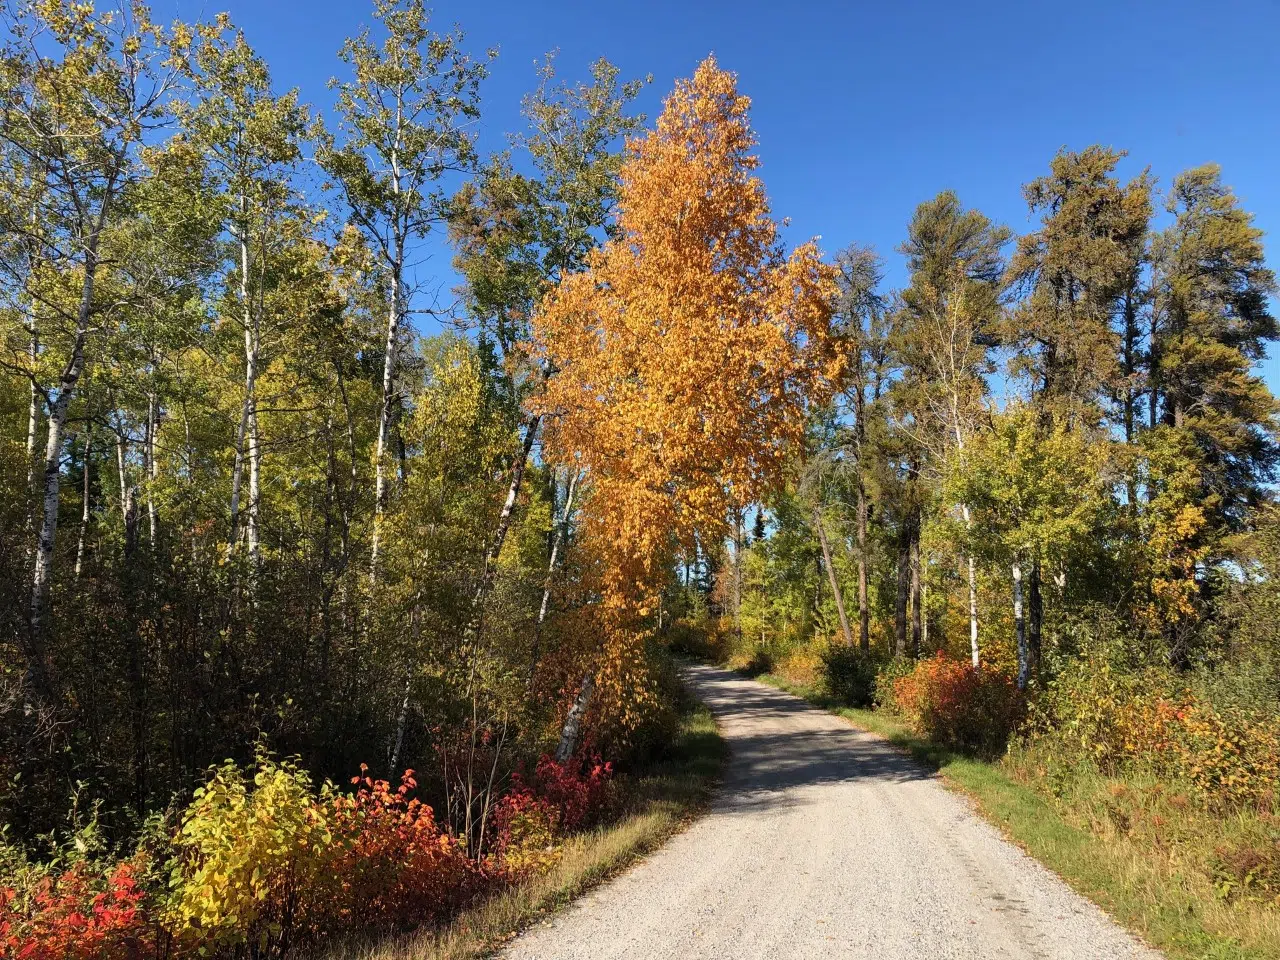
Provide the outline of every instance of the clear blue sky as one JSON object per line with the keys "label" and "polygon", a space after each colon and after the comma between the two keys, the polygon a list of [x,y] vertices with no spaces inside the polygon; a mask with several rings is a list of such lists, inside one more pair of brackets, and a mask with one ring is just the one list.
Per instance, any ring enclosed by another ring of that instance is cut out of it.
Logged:
{"label": "clear blue sky", "polygon": [[[505,131],[519,127],[519,97],[535,84],[533,60],[558,47],[560,74],[576,79],[593,59],[606,55],[629,76],[654,74],[642,108],[652,118],[675,78],[687,76],[709,51],[739,75],[741,89],[751,96],[765,179],[776,215],[791,217],[793,241],[817,235],[828,252],[853,241],[873,244],[887,259],[889,284],[903,282],[902,265],[894,251],[914,206],[945,188],[1021,233],[1032,228],[1020,195],[1021,184],[1043,172],[1056,149],[1101,143],[1130,151],[1121,173],[1129,177],[1149,165],[1163,186],[1188,166],[1215,160],[1270,239],[1271,262],[1280,268],[1280,0],[1005,2],[802,2],[674,0],[555,0],[441,0],[433,6],[439,27],[458,21],[476,53],[495,45],[501,52],[483,92],[482,151],[502,148]],[[157,15],[207,16],[226,8],[269,62],[279,87],[299,86],[305,99],[323,108],[331,101],[324,82],[342,67],[335,55],[344,37],[371,18],[365,0],[156,0]],[[424,269],[438,272],[446,289],[453,282],[443,250]],[[1271,386],[1280,393],[1280,357],[1265,365]]]}

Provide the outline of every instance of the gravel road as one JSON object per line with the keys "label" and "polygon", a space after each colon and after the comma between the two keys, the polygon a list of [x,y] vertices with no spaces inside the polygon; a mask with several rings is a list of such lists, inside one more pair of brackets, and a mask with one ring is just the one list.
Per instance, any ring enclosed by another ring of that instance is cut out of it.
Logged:
{"label": "gravel road", "polygon": [[643,960],[795,960],[830,957],[887,960],[1034,958],[1041,960],[1159,959],[1051,873],[1001,837],[927,771],[875,737],[784,693],[720,670],[698,666],[688,675],[718,718],[732,752],[723,786],[709,813],[646,860],[515,941],[503,955],[508,960],[564,960],[612,958]]}

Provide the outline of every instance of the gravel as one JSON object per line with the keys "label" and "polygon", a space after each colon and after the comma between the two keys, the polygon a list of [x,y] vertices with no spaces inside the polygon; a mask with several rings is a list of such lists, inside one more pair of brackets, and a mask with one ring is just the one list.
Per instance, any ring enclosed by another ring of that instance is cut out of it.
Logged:
{"label": "gravel", "polygon": [[1100,960],[1161,957],[1116,926],[1096,906],[1072,892],[1060,879],[1007,841],[926,770],[883,741],[789,695],[718,669],[698,666],[687,671],[702,698],[716,714],[732,753],[723,787],[709,813],[646,860],[519,938],[501,955],[509,960],[571,960],[591,958],[770,960],[810,958],[1016,958]]}

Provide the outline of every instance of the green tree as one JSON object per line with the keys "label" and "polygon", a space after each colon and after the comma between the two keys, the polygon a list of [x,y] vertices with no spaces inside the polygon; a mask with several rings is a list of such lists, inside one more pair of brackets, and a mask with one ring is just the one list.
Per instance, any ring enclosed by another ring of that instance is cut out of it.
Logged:
{"label": "green tree", "polygon": [[[918,438],[929,453],[936,473],[943,473],[951,459],[963,456],[987,409],[988,379],[994,371],[992,352],[1003,315],[1004,262],[1002,250],[1012,236],[1007,228],[995,224],[977,210],[965,210],[954,192],[946,191],[917,207],[908,228],[908,238],[899,250],[906,255],[911,279],[894,319],[893,346],[903,373],[895,391],[899,404],[914,409]],[[979,661],[979,628],[977,574],[973,556],[965,557],[968,589],[970,656],[975,667]],[[962,501],[958,505],[966,526],[972,524],[969,505]]]}
{"label": "green tree", "polygon": [[340,190],[353,223],[364,232],[382,270],[387,289],[385,341],[382,356],[382,397],[375,454],[375,513],[370,568],[376,578],[380,547],[380,527],[391,493],[389,464],[394,420],[403,400],[398,385],[398,359],[404,347],[406,319],[412,311],[414,278],[409,270],[413,246],[448,221],[449,201],[448,177],[475,169],[475,125],[479,115],[479,87],[495,52],[478,61],[464,50],[461,30],[440,34],[431,29],[428,10],[422,0],[374,0],[374,15],[385,35],[379,44],[367,28],[345,43],[339,55],[355,75],[352,80],[330,82],[337,93],[338,137],[326,139],[317,158]]}
{"label": "green tree", "polygon": [[971,552],[1011,571],[1020,687],[1024,687],[1038,671],[1041,651],[1028,630],[1024,607],[1024,575],[1032,565],[1063,569],[1087,545],[1098,524],[1107,493],[1103,470],[1109,446],[1106,441],[1090,442],[1085,432],[1074,428],[1062,417],[1046,425],[1039,410],[1021,403],[991,417],[990,428],[975,435],[962,456],[953,460],[946,481],[949,502],[969,503],[973,523],[964,531]]}

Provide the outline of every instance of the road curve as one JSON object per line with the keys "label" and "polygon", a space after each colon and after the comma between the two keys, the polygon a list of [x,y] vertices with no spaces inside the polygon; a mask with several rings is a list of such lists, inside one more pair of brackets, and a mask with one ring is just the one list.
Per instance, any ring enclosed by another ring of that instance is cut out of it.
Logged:
{"label": "road curve", "polygon": [[1158,960],[1160,954],[1140,944],[1045,868],[1018,850],[924,769],[882,741],[792,696],[721,670],[697,666],[687,674],[718,719],[732,752],[723,786],[708,814],[643,862],[519,938],[501,955],[509,960],[665,960],[811,960],[815,958],[874,958],[878,960],[1030,958],[1037,960]]}

